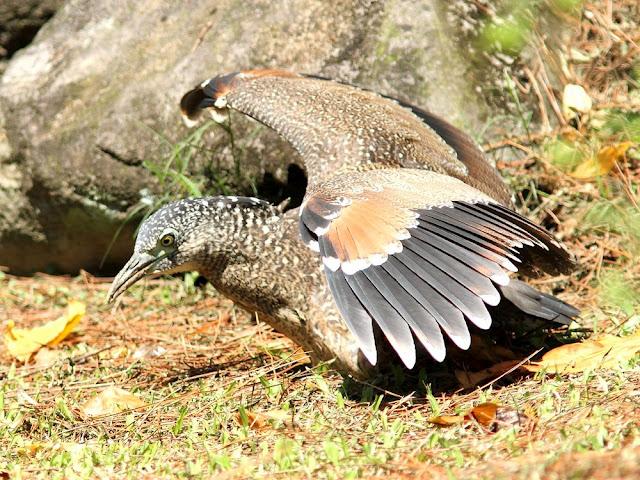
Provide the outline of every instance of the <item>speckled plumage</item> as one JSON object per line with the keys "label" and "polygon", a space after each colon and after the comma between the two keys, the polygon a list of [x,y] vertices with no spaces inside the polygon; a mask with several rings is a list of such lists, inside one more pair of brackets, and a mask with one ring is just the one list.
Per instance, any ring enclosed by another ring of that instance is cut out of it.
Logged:
{"label": "speckled plumage", "polygon": [[[142,224],[136,240],[134,256],[150,252],[155,256],[162,256],[164,248],[159,242],[167,232],[175,236],[174,254],[155,264],[152,273],[166,273],[195,270],[207,278],[218,291],[295,341],[309,351],[314,361],[337,359],[337,367],[343,371],[359,376],[367,365],[359,360],[358,347],[337,311],[323,276],[321,263],[318,257],[303,245],[298,234],[297,209],[283,214],[270,204],[255,198],[218,196],[214,197],[184,199],[164,206],[152,215]],[[109,295],[114,298],[122,292],[115,288]]]}
{"label": "speckled plumage", "polygon": [[212,78],[184,96],[181,105],[186,118],[196,119],[204,107],[212,108],[212,112],[219,112],[226,108],[237,110],[271,127],[291,143],[304,160],[310,188],[332,177],[336,172],[375,167],[381,165],[428,170],[452,176],[471,185],[505,205],[511,205],[510,193],[499,175],[485,160],[473,141],[465,134],[441,119],[414,106],[348,85],[284,72],[268,70],[264,71],[237,72]]}
{"label": "speckled plumage", "polygon": [[569,255],[548,232],[509,209],[510,199],[503,181],[465,134],[430,114],[367,91],[329,81],[271,70],[242,72],[214,77],[185,95],[181,103],[184,115],[194,120],[202,109],[211,108],[221,119],[220,110],[230,107],[265,123],[291,142],[304,159],[310,183],[300,209],[281,215],[277,209],[254,199],[227,197],[185,200],[162,208],[142,226],[133,258],[115,280],[109,297],[113,298],[146,273],[198,269],[216,288],[308,349],[315,360],[336,359],[337,368],[360,377],[389,353],[380,348],[380,332],[407,368],[414,367],[421,347],[439,362],[446,356],[446,337],[463,350],[470,347],[469,323],[486,330],[492,323],[491,307],[507,301],[528,315],[567,324],[579,311],[508,276],[512,271],[541,269],[550,273],[566,272],[573,266]]}

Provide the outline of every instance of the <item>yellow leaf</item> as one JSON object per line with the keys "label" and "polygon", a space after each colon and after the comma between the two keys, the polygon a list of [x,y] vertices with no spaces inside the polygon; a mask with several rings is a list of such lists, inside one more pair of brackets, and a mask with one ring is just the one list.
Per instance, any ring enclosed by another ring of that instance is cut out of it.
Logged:
{"label": "yellow leaf", "polygon": [[449,415],[442,415],[429,418],[427,421],[433,424],[440,426],[450,426],[454,425],[459,424],[465,421],[465,416],[461,415],[457,415],[453,416]]}
{"label": "yellow leaf", "polygon": [[631,360],[640,349],[640,330],[634,334],[624,337],[618,337],[611,335],[607,335],[598,339],[592,339],[579,343],[564,345],[547,352],[540,361],[530,365],[522,365],[526,370],[534,372],[544,370],[550,373],[565,374],[578,373],[597,368],[613,368],[624,362]]}
{"label": "yellow leaf", "polygon": [[85,313],[85,306],[82,302],[72,301],[68,305],[65,313],[60,317],[41,326],[29,329],[16,328],[14,322],[10,320],[7,325],[6,331],[4,337],[4,342],[10,355],[22,362],[27,362],[33,353],[37,351],[44,346],[55,346],[71,333],[83,317]]}
{"label": "yellow leaf", "polygon": [[623,159],[628,149],[633,146],[633,142],[625,142],[601,148],[596,157],[592,158],[577,166],[575,170],[571,174],[574,178],[583,179],[587,179],[608,174],[616,163]]}
{"label": "yellow leaf", "polygon": [[115,387],[108,387],[95,396],[84,403],[80,410],[86,416],[97,416],[117,414],[123,411],[146,406],[145,402],[135,395],[121,388]]}

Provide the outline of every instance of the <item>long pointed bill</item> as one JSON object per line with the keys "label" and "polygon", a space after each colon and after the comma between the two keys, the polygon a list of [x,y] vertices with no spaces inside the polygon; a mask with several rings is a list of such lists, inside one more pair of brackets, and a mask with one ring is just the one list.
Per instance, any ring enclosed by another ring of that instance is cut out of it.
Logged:
{"label": "long pointed bill", "polygon": [[146,275],[158,261],[165,257],[156,257],[150,254],[142,252],[134,254],[114,279],[107,297],[107,302],[110,303],[116,299],[130,287]]}

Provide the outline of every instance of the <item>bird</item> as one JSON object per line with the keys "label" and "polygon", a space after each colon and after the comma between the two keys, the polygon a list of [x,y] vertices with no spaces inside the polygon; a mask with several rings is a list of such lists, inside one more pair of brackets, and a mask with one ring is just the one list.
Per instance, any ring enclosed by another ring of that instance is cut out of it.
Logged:
{"label": "bird", "polygon": [[198,270],[222,293],[307,349],[313,361],[334,361],[336,369],[354,377],[366,376],[381,363],[397,361],[412,370],[424,351],[438,363],[445,359],[448,348],[469,349],[472,328],[487,330],[500,318],[501,307],[512,306],[523,315],[565,325],[578,318],[580,311],[552,295],[539,291],[513,275],[563,274],[576,266],[571,254],[547,231],[515,211],[507,185],[470,137],[440,117],[402,101],[344,83],[283,70],[261,69],[226,73],[206,80],[182,96],[180,107],[186,122],[194,124],[205,110],[221,123],[233,109],[275,130],[295,148],[304,163],[309,182],[301,206],[287,211],[256,198],[225,196],[183,199],[160,208],[141,225],[132,257],[115,278],[107,298],[111,302],[144,276]]}

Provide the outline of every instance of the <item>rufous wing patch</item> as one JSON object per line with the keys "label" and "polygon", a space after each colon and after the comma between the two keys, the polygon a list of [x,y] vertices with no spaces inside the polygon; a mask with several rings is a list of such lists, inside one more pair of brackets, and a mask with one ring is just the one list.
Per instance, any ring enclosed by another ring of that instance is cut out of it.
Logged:
{"label": "rufous wing patch", "polygon": [[[503,296],[501,292],[510,285],[509,271],[516,271],[527,263],[537,263],[545,270],[564,269],[570,265],[570,256],[545,230],[458,180],[437,173],[405,170],[353,172],[313,188],[301,209],[300,227],[306,243],[316,247],[323,259],[325,274],[339,310],[371,364],[376,362],[376,348],[371,325],[377,325],[405,365],[411,369],[416,361],[414,336],[435,359],[441,361],[446,355],[443,333],[462,350],[470,347],[469,322],[483,329],[489,328],[493,320],[487,307],[497,305]],[[523,296],[521,288],[511,296],[529,311],[533,302],[536,311],[556,320],[558,308],[542,308],[536,292]],[[560,318],[569,319],[578,311],[561,312]]]}
{"label": "rufous wing patch", "polygon": [[[360,195],[349,199],[349,204],[344,206],[336,206],[336,211],[328,213],[323,217],[325,228],[317,228],[315,233],[322,234],[332,246],[333,250],[343,269],[348,272],[362,269],[371,264],[378,264],[385,256],[398,250],[400,241],[408,236],[407,229],[415,225],[417,214],[409,207],[412,203],[415,208],[420,208],[422,201],[419,196],[409,191],[401,191],[391,188],[384,188],[379,191],[364,190]],[[315,226],[321,222],[317,221],[311,224]]]}

